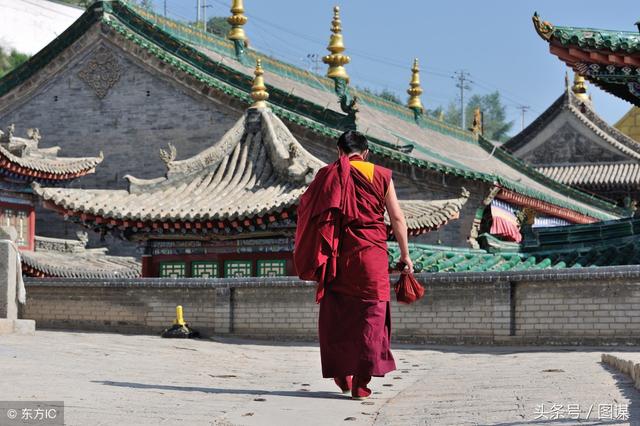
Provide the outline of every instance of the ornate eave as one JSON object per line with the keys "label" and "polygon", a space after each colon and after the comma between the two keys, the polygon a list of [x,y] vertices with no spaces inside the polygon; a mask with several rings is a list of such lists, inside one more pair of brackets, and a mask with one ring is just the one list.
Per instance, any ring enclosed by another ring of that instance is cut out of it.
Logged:
{"label": "ornate eave", "polygon": [[42,182],[57,182],[68,181],[95,172],[95,167],[104,160],[101,152],[99,157],[79,158],[66,158],[57,156],[59,148],[55,147],[43,149],[39,147],[40,135],[37,129],[29,129],[30,138],[21,138],[13,136],[13,124],[5,132],[0,131],[0,174],[14,180],[31,182],[35,181]]}
{"label": "ornate eave", "polygon": [[564,62],[575,71],[602,89],[637,106],[640,105],[640,84],[638,80],[640,73],[640,32],[618,31],[587,28],[566,27],[556,26],[544,21],[536,14],[533,18],[534,26],[539,35],[549,43],[551,53]]}
{"label": "ornate eave", "polygon": [[559,207],[541,200],[525,196],[513,191],[504,188],[503,187],[495,197],[515,205],[523,207],[527,207],[543,214],[560,218],[576,224],[585,224],[598,222],[598,220],[586,215],[578,213],[572,210]]}

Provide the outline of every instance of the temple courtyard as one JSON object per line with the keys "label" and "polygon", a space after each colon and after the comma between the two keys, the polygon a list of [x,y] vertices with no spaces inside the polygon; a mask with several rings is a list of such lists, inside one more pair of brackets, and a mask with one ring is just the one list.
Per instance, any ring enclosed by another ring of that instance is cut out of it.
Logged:
{"label": "temple courtyard", "polygon": [[394,353],[399,367],[396,372],[372,382],[375,393],[368,401],[354,401],[338,393],[332,382],[320,378],[319,352],[314,343],[272,343],[234,339],[177,340],[148,336],[47,331],[37,331],[35,336],[0,335],[0,401],[21,400],[57,400],[65,403],[65,425],[177,425],[330,425],[334,424],[443,425],[488,424],[494,425],[573,424],[640,424],[640,394],[629,379],[600,362],[601,353],[611,353],[625,359],[640,360],[640,349],[635,347],[552,347],[418,346],[396,345]]}

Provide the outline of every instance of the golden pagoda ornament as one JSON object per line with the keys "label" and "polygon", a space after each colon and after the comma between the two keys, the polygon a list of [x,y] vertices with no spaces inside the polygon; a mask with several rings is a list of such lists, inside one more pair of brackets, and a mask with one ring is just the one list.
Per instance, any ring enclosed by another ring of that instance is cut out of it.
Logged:
{"label": "golden pagoda ornament", "polygon": [[251,92],[251,97],[254,102],[250,108],[254,108],[263,109],[267,107],[266,101],[268,100],[269,94],[266,89],[267,89],[264,82],[264,71],[261,64],[261,60],[258,58],[256,65],[254,73],[255,77],[253,81]]}
{"label": "golden pagoda ornament", "polygon": [[236,41],[240,41],[244,43],[247,39],[243,26],[247,23],[248,19],[244,14],[243,0],[233,0],[232,5],[230,10],[232,14],[227,20],[227,21],[232,27],[227,36],[229,40]]}
{"label": "golden pagoda ornament", "polygon": [[350,62],[350,57],[342,53],[345,51],[340,16],[340,8],[335,6],[331,29],[332,33],[327,50],[329,50],[330,54],[322,58],[323,62],[329,66],[327,77],[334,79],[342,79],[349,83],[349,77],[344,66]]}
{"label": "golden pagoda ornament", "polygon": [[581,75],[577,73],[574,73],[574,82],[571,88],[572,92],[576,95],[577,98],[583,102],[590,102],[590,98],[587,92],[587,86],[585,78]]}
{"label": "golden pagoda ornament", "polygon": [[424,110],[420,97],[423,92],[420,83],[420,72],[419,65],[417,57],[414,61],[412,69],[412,77],[410,83],[410,87],[406,92],[410,95],[407,106],[414,111],[417,115],[421,114]]}

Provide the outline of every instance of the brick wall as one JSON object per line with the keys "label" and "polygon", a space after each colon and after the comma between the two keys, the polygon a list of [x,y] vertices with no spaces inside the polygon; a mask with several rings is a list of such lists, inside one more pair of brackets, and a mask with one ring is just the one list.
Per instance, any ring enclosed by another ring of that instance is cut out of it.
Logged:
{"label": "brick wall", "polygon": [[[420,274],[419,278],[426,290],[426,297],[413,305],[400,305],[392,301],[392,331],[394,340],[419,343],[578,344],[640,343],[640,267],[614,267],[582,270],[534,271],[523,273],[489,273]],[[38,328],[52,328],[74,330],[94,330],[131,333],[157,333],[172,324],[176,304],[184,305],[186,321],[205,335],[226,334],[258,338],[285,340],[316,340],[318,306],[314,302],[314,284],[288,277],[283,278],[219,279],[208,280],[188,279],[179,280],[145,279],[110,281],[71,279],[29,279],[27,283],[28,301],[22,312],[22,317],[36,320]]]}

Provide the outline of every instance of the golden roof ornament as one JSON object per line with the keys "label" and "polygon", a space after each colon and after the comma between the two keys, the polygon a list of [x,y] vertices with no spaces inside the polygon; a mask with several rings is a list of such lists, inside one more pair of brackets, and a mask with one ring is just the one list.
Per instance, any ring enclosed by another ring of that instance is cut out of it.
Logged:
{"label": "golden roof ornament", "polygon": [[330,54],[322,58],[323,62],[329,66],[327,77],[334,79],[342,79],[349,83],[349,77],[344,66],[350,62],[350,57],[342,54],[345,50],[340,17],[340,8],[336,5],[334,8],[334,16],[332,22],[332,26],[331,30],[333,34],[331,35],[329,44],[326,50],[329,50]]}
{"label": "golden roof ornament", "polygon": [[540,37],[547,41],[550,40],[553,35],[554,29],[553,25],[547,21],[543,21],[540,17],[536,11],[532,18],[533,23],[536,30]]}
{"label": "golden roof ornament", "polygon": [[264,71],[261,64],[261,60],[258,58],[256,65],[254,73],[255,77],[253,81],[251,92],[251,97],[254,102],[250,108],[257,108],[262,109],[267,107],[266,101],[268,100],[269,94],[266,89],[263,76],[264,75]]}
{"label": "golden roof ornament", "polygon": [[420,83],[420,73],[419,65],[417,57],[414,61],[412,69],[412,76],[410,84],[410,88],[406,92],[410,95],[407,106],[411,109],[417,114],[421,114],[424,110],[420,97],[423,92]]}
{"label": "golden roof ornament", "polygon": [[235,41],[242,41],[246,43],[247,39],[243,26],[247,23],[248,19],[244,14],[243,0],[233,0],[232,5],[230,10],[233,16],[228,17],[227,21],[232,27],[228,34],[228,39]]}
{"label": "golden roof ornament", "polygon": [[483,133],[483,115],[480,109],[481,108],[476,108],[474,111],[472,126],[470,129],[472,133],[480,137]]}
{"label": "golden roof ornament", "polygon": [[577,73],[574,73],[574,82],[571,89],[578,99],[584,102],[588,102],[590,101],[589,97],[587,93],[587,86],[585,78],[581,75]]}

